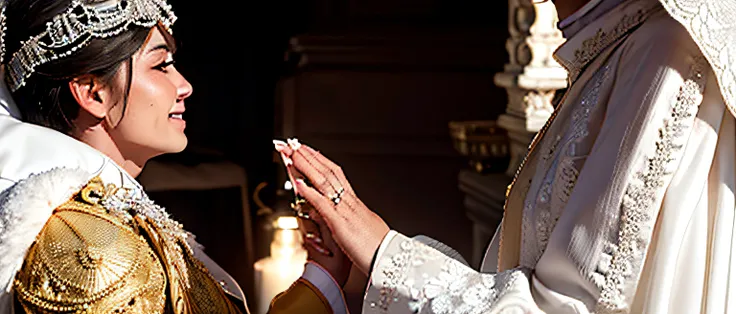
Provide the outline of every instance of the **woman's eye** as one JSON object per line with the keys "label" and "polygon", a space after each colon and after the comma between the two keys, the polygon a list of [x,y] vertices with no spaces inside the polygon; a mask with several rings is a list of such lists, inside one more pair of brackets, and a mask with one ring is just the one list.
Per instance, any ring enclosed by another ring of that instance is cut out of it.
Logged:
{"label": "woman's eye", "polygon": [[167,68],[175,64],[175,61],[173,60],[167,60],[163,62],[154,67],[154,69],[161,71],[165,73],[167,72]]}

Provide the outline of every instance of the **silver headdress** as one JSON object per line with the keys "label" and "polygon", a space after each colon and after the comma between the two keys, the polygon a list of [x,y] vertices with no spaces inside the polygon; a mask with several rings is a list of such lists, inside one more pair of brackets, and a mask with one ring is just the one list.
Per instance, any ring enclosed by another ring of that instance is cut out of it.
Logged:
{"label": "silver headdress", "polygon": [[5,52],[5,45],[4,40],[6,29],[6,15],[5,13],[7,4],[7,0],[0,0],[0,65],[2,65],[4,60]]}
{"label": "silver headdress", "polygon": [[[56,16],[46,24],[46,30],[22,43],[21,48],[11,56],[6,66],[7,74],[7,82],[11,91],[15,91],[24,85],[26,80],[33,74],[37,66],[68,56],[82,48],[95,38],[108,38],[119,34],[126,30],[132,25],[144,27],[152,27],[160,23],[171,33],[171,27],[176,19],[170,5],[164,0],[111,0],[99,3],[89,4],[82,0],[73,0],[71,6],[64,12]],[[4,46],[0,38],[0,49]],[[3,13],[0,22],[5,18]]]}

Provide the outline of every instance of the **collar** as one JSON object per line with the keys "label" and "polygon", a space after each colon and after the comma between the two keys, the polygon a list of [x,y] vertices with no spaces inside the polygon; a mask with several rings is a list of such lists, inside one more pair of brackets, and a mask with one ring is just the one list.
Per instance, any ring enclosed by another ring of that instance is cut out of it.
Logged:
{"label": "collar", "polygon": [[555,52],[554,57],[569,73],[569,83],[575,82],[580,74],[599,54],[643,23],[648,17],[662,8],[658,1],[648,0],[637,0],[635,1],[627,1],[620,4],[582,28],[569,38]]}
{"label": "collar", "polygon": [[143,194],[143,187],[126,171],[116,163],[114,161],[103,155],[104,161],[102,167],[93,173],[93,175],[99,177],[106,184],[113,184],[118,187],[122,187],[136,191],[137,194]]}
{"label": "collar", "polygon": [[603,0],[589,0],[586,4],[571,15],[566,18],[558,23],[558,27],[562,29],[574,23],[579,19],[598,6]]}
{"label": "collar", "polygon": [[606,14],[624,2],[629,1],[637,1],[635,0],[591,0],[584,6],[572,15],[561,22],[557,26],[562,30],[564,38],[572,38],[575,34],[586,26],[598,20],[602,16]]}

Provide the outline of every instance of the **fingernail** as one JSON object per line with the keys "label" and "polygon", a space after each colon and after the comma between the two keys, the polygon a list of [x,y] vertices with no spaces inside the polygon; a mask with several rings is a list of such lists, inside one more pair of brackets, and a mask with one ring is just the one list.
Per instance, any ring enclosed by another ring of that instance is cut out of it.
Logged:
{"label": "fingernail", "polygon": [[280,140],[273,140],[273,143],[277,151],[282,152],[288,148],[289,146],[287,143]]}
{"label": "fingernail", "polygon": [[282,151],[281,156],[285,165],[288,166],[289,166],[293,165],[293,161],[290,157],[286,156]]}
{"label": "fingernail", "polygon": [[288,144],[294,151],[298,150],[301,146],[301,143],[299,143],[298,139],[294,138],[287,140]]}
{"label": "fingernail", "polygon": [[333,253],[329,250],[325,248],[320,245],[315,243],[312,241],[308,240],[307,243],[316,250],[320,253],[326,256],[331,257],[333,256]]}
{"label": "fingernail", "polygon": [[295,181],[297,185],[306,186],[306,184],[303,179],[296,179]]}
{"label": "fingernail", "polygon": [[305,234],[306,239],[316,242],[315,243],[321,244],[324,241],[320,238],[318,237],[313,233],[309,232]]}

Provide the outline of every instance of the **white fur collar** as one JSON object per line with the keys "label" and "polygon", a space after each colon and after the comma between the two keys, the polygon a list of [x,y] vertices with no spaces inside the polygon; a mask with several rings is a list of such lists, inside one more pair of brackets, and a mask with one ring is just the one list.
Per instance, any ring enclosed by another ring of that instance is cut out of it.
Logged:
{"label": "white fur collar", "polygon": [[12,284],[15,274],[21,266],[26,253],[52,213],[54,209],[66,202],[71,196],[87,183],[91,176],[89,172],[79,169],[56,168],[42,173],[32,175],[25,179],[18,182],[0,194],[0,314],[13,313]]}

